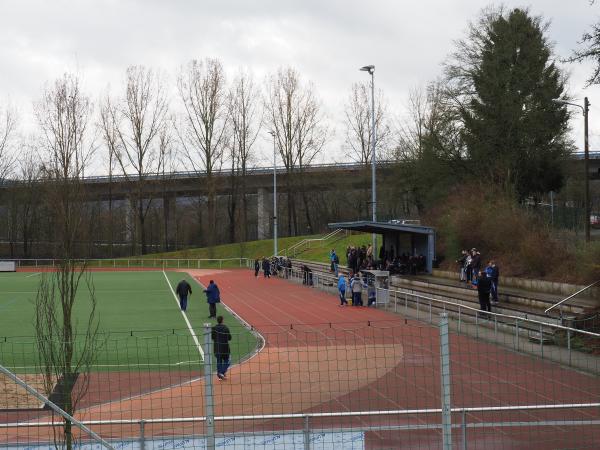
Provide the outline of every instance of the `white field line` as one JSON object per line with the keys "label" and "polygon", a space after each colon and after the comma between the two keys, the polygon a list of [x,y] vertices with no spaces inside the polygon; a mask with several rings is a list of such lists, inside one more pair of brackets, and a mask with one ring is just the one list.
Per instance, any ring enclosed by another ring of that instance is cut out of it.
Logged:
{"label": "white field line", "polygon": [[41,274],[41,272],[37,272],[35,273],[34,273],[30,275],[25,276],[25,278],[27,278],[39,275]]}
{"label": "white field line", "polygon": [[[129,368],[138,367],[174,367],[188,365],[196,365],[203,361],[199,360],[192,360],[190,361],[183,361],[171,363],[148,363],[126,364],[95,364],[89,367],[98,368],[110,368],[131,367]],[[7,369],[12,370],[30,370],[34,369],[39,370],[42,366],[6,366]]]}
{"label": "white field line", "polygon": [[167,282],[172,293],[177,306],[181,313],[185,321],[193,339],[197,347],[200,354],[202,360],[204,361],[204,352],[192,327],[185,312],[181,310],[179,305],[179,301],[175,292],[164,270],[163,274]]}

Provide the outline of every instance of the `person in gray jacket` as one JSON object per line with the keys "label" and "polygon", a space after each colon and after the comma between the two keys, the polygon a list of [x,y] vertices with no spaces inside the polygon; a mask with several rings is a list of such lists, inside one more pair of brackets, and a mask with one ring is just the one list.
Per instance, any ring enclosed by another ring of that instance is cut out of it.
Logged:
{"label": "person in gray jacket", "polygon": [[363,284],[361,278],[357,272],[352,279],[350,285],[352,293],[352,306],[363,306],[362,297],[362,292]]}

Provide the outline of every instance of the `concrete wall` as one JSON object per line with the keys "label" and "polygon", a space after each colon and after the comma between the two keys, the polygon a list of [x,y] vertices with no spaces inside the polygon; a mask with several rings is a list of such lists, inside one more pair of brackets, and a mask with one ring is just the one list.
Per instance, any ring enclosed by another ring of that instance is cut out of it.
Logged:
{"label": "concrete wall", "polygon": [[[580,285],[541,280],[512,277],[507,277],[501,276],[500,281],[501,285],[539,292],[567,296],[571,295],[585,287],[584,285]],[[456,280],[458,277],[457,272],[451,271],[445,271],[434,269],[432,274],[435,276],[447,278]],[[596,299],[600,299],[600,288],[594,286],[581,294],[582,296]]]}

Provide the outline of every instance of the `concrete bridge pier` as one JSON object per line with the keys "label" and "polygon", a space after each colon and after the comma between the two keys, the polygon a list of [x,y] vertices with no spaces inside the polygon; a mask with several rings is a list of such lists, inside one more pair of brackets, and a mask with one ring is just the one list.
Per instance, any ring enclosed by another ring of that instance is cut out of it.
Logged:
{"label": "concrete bridge pier", "polygon": [[271,209],[269,206],[269,194],[267,189],[263,188],[259,188],[257,191],[258,196],[257,199],[257,239],[260,240],[266,239],[270,237],[270,215]]}
{"label": "concrete bridge pier", "polygon": [[176,197],[173,195],[166,195],[162,197],[163,205],[163,222],[165,237],[165,241],[164,243],[166,251],[173,250],[175,245],[176,235]]}
{"label": "concrete bridge pier", "polygon": [[124,202],[124,208],[125,224],[124,237],[125,241],[131,243],[133,246],[135,243],[136,217],[136,208],[135,201],[130,198],[126,198]]}

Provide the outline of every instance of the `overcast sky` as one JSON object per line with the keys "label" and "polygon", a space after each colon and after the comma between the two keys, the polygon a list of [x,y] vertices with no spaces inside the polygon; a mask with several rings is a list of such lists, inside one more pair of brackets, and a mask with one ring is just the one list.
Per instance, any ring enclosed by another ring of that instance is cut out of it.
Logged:
{"label": "overcast sky", "polygon": [[[127,65],[140,64],[164,70],[173,86],[178,67],[191,59],[220,58],[231,77],[239,66],[252,71],[259,81],[279,67],[290,65],[296,68],[304,79],[314,83],[336,133],[328,145],[323,160],[342,160],[343,106],[352,83],[366,79],[367,74],[357,71],[361,65],[372,64],[376,66],[376,87],[383,90],[396,121],[403,120],[409,89],[424,86],[442,73],[441,64],[453,48],[453,41],[464,36],[468,22],[476,18],[480,10],[491,3],[474,0],[363,1],[349,0],[246,1],[118,0],[91,1],[79,0],[0,0],[1,9],[0,44],[0,104],[10,103],[18,108],[24,130],[33,123],[31,102],[40,97],[44,84],[67,71],[80,73],[86,91],[95,101],[107,85],[120,92]],[[600,17],[600,5],[589,5],[589,0],[532,0],[527,3],[509,0],[503,3],[509,7],[529,7],[531,13],[542,16],[551,22],[549,36],[559,57],[569,56],[582,34]],[[577,100],[587,95],[592,103],[590,115],[591,148],[600,150],[600,88],[584,88],[584,82],[591,69],[591,65],[566,65],[570,75],[569,92]],[[582,119],[574,114],[572,126],[577,146],[582,146]],[[266,151],[270,146],[266,139],[257,145]]]}

